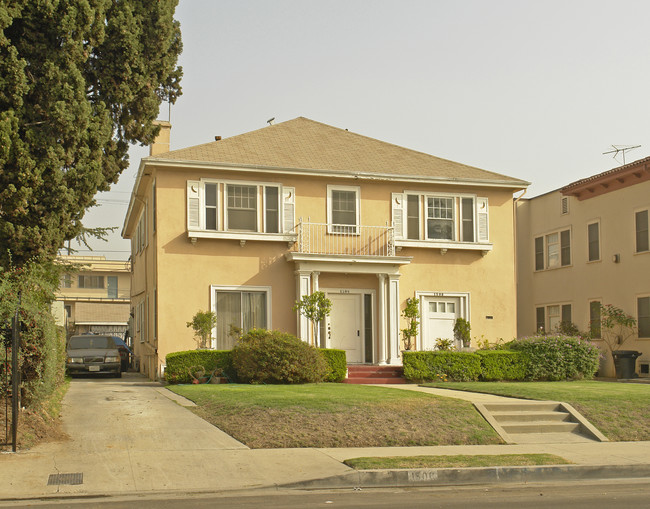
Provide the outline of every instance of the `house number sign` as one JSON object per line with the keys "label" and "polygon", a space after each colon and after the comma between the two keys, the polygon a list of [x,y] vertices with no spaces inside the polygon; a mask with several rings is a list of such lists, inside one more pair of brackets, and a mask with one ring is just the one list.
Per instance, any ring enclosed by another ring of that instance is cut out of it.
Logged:
{"label": "house number sign", "polygon": [[343,294],[350,294],[350,290],[346,289],[342,289],[338,291],[340,292],[338,293]]}

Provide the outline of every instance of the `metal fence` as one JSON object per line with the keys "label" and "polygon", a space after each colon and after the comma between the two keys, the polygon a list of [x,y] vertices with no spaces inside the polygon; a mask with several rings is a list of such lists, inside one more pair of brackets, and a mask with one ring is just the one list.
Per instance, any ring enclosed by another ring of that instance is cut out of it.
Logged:
{"label": "metal fence", "polygon": [[372,226],[344,225],[304,222],[300,221],[296,227],[296,231],[298,235],[298,240],[294,248],[298,252],[308,254],[339,255],[368,256],[395,256],[394,235],[394,228],[387,226]]}

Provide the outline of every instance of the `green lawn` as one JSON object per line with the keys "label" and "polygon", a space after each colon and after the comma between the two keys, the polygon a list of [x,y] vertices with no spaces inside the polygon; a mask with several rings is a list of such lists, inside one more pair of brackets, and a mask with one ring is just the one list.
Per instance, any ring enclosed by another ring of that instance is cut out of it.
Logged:
{"label": "green lawn", "polygon": [[470,444],[500,444],[502,440],[468,402],[397,389],[341,384],[273,385],[252,385],[224,384],[220,385],[172,385],[167,388],[195,402],[199,406],[191,408],[196,414],[252,448],[402,446]]}
{"label": "green lawn", "polygon": [[568,382],[445,382],[425,384],[436,387],[481,392],[522,398],[561,401],[571,404],[612,441],[643,441],[650,440],[650,384],[637,384],[595,381],[572,381]]}
{"label": "green lawn", "polygon": [[456,468],[479,467],[510,466],[530,466],[571,464],[566,459],[550,454],[506,454],[504,455],[462,455],[440,456],[407,456],[385,457],[363,457],[345,460],[345,464],[358,470],[377,469],[401,469],[424,468]]}

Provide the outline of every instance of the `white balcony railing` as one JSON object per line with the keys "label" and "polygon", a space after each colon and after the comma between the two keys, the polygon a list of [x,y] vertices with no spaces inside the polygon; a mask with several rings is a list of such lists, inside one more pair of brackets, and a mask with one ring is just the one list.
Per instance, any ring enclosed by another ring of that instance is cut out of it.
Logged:
{"label": "white balcony railing", "polygon": [[394,228],[386,226],[371,226],[341,225],[305,222],[301,222],[296,225],[298,239],[294,248],[297,252],[307,254],[367,256],[395,256]]}

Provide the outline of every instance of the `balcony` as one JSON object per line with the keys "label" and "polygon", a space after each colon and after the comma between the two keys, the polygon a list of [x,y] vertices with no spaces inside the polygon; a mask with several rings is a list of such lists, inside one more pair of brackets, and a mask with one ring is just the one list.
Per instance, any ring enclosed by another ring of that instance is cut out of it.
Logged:
{"label": "balcony", "polygon": [[297,241],[291,251],[302,254],[359,256],[378,257],[395,257],[394,227],[382,226],[341,225],[306,222],[301,222],[296,225]]}

